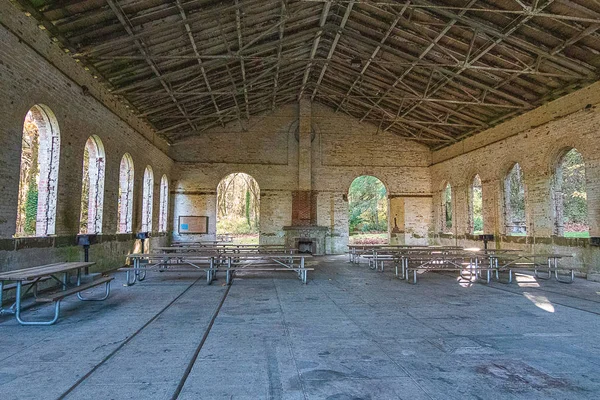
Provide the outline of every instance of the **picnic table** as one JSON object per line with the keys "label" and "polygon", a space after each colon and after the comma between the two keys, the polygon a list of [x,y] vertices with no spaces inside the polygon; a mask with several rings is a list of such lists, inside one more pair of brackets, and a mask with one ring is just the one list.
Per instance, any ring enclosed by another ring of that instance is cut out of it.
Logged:
{"label": "picnic table", "polygon": [[[52,325],[58,320],[60,312],[60,303],[65,297],[76,294],[80,301],[102,301],[109,297],[110,291],[110,282],[115,278],[106,276],[85,283],[81,281],[82,270],[86,269],[95,264],[94,262],[62,262],[0,273],[0,314],[14,314],[18,322],[23,325]],[[22,298],[31,291],[36,302],[54,302],[54,317],[46,321],[28,321],[21,318],[22,308]],[[9,308],[2,308],[2,295],[5,288],[5,282],[14,282],[16,286],[15,302]],[[49,278],[54,280],[59,284],[62,290],[57,292],[40,296],[38,292],[38,284],[43,280]],[[82,296],[81,292],[103,284],[105,285],[104,295],[98,298],[90,298]],[[70,277],[71,273],[76,273],[76,282],[74,286],[70,284]],[[24,292],[23,287],[28,287]]]}
{"label": "picnic table", "polygon": [[126,284],[129,286],[144,280],[148,271],[171,272],[189,272],[200,271],[206,273],[207,284],[211,284],[219,270],[226,272],[226,283],[230,284],[236,271],[240,270],[249,271],[293,271],[297,273],[299,278],[303,283],[307,283],[307,271],[315,269],[305,267],[305,259],[312,256],[307,254],[279,253],[234,253],[204,252],[162,253],[135,253],[127,256],[132,261],[133,267],[119,269],[127,272],[126,277]]}
{"label": "picnic table", "polygon": [[173,247],[172,246],[166,247],[155,247],[153,250],[157,252],[167,253],[204,252],[213,252],[222,254],[231,253],[292,253],[297,252],[298,249],[288,248],[283,245],[207,245],[205,246]]}
{"label": "picnic table", "polygon": [[[559,261],[573,256],[569,255],[552,253],[535,253],[531,254],[525,253],[512,253],[494,253],[489,255],[491,264],[496,268],[496,279],[499,279],[499,272],[506,271],[509,275],[507,283],[512,283],[513,274],[513,270],[529,270],[533,269],[535,277],[539,279],[547,280],[554,276],[557,281],[561,283],[567,283],[569,284],[574,282],[574,271],[579,268],[573,266],[560,268]],[[562,278],[559,274],[560,270],[565,270],[569,272],[566,279]],[[545,274],[540,273],[542,270]]]}
{"label": "picnic table", "polygon": [[215,252],[187,252],[183,253],[133,253],[126,257],[132,261],[132,267],[118,269],[121,271],[126,271],[126,285],[130,286],[136,283],[136,281],[143,281],[146,277],[147,271],[172,272],[184,272],[195,271],[206,272],[207,283],[210,284],[214,278],[215,265],[223,260],[221,255]]}
{"label": "picnic table", "polygon": [[[409,281],[412,271],[412,282],[417,283],[417,272],[436,271],[440,272],[447,271],[460,271],[462,277],[466,271],[471,277],[482,278],[485,271],[485,283],[490,283],[492,275],[499,281],[501,272],[507,272],[509,277],[507,283],[512,283],[513,270],[533,270],[536,277],[540,279],[550,279],[554,275],[557,281],[564,283],[572,283],[574,279],[574,267],[565,268],[570,271],[569,280],[561,279],[559,275],[560,268],[558,260],[571,256],[562,254],[546,253],[533,254],[521,253],[517,250],[503,249],[421,249],[403,249],[396,252],[396,276]],[[545,271],[545,275],[541,275],[540,271]]]}
{"label": "picnic table", "polygon": [[386,244],[384,245],[366,244],[360,245],[348,245],[349,262],[356,263],[360,263],[360,257],[366,255],[371,255],[375,256],[379,253],[386,251],[393,253],[393,252],[402,250],[411,249],[463,249],[462,247],[454,246],[440,246],[418,245],[394,245]]}

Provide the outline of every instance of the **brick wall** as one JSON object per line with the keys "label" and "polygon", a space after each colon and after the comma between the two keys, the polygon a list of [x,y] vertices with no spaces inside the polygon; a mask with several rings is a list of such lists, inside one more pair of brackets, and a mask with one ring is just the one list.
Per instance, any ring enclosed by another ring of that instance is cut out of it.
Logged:
{"label": "brick wall", "polygon": [[[584,157],[586,170],[588,215],[591,236],[600,236],[600,84],[594,85],[557,100],[520,117],[433,154],[434,163],[431,168],[433,199],[434,229],[432,233],[441,243],[465,245],[478,245],[469,234],[469,190],[473,178],[477,173],[482,179],[484,231],[496,235],[498,247],[542,251],[553,251],[574,255],[573,263],[584,265],[585,271],[600,272],[600,253],[597,248],[591,247],[588,239],[575,239],[553,236],[555,230],[552,195],[552,182],[559,158],[567,148],[576,148]],[[526,220],[528,237],[507,236],[504,227],[504,178],[512,166],[517,161],[523,170],[526,195]],[[454,220],[452,236],[440,235],[442,191],[447,181],[452,185]]]}
{"label": "brick wall", "polygon": [[[81,250],[73,246],[79,227],[83,156],[85,143],[91,135],[97,135],[102,141],[106,155],[105,168],[104,201],[102,227],[103,237],[98,245],[93,246],[92,253],[102,258],[102,268],[124,264],[124,254],[132,250],[135,245],[132,235],[115,235],[117,228],[119,172],[120,161],[125,152],[132,154],[135,171],[133,228],[136,232],[140,227],[142,180],[144,168],[150,164],[155,172],[154,199],[154,227],[158,226],[159,181],[163,173],[170,177],[173,162],[160,148],[164,145],[143,122],[124,112],[125,108],[113,98],[103,102],[107,93],[97,81],[52,42],[46,33],[38,29],[33,19],[17,11],[10,2],[1,2],[0,9],[2,24],[0,32],[0,135],[0,271],[48,262],[81,259]],[[15,234],[22,130],[26,112],[36,104],[44,104],[55,114],[60,131],[60,154],[56,222],[56,237],[40,239],[12,239]],[[88,96],[83,94],[81,84],[85,84],[90,88]],[[153,240],[157,243],[166,241],[166,235]]]}
{"label": "brick wall", "polygon": [[[184,161],[176,164],[174,206],[174,231],[178,215],[209,215],[209,234],[205,238],[213,238],[216,230],[216,187],[222,178],[233,172],[243,172],[255,177],[261,190],[260,242],[284,244],[283,227],[293,223],[292,201],[299,201],[298,182],[298,143],[295,132],[298,118],[298,104],[291,104],[264,115],[252,117],[245,130],[240,129],[238,122],[213,129],[180,145],[173,146],[173,158]],[[409,225],[409,240],[425,240],[431,213],[430,202],[429,166],[432,155],[427,148],[389,133],[378,132],[376,127],[361,123],[345,115],[313,102],[311,116],[315,133],[311,147],[312,193],[306,196],[305,206],[297,209],[306,211],[302,221],[328,227],[325,249],[330,253],[344,252],[348,239],[348,204],[345,198],[351,183],[356,177],[367,174],[376,176],[385,184],[389,194],[398,198],[422,196],[426,201],[412,203],[415,214],[406,215],[399,223]],[[186,235],[182,238],[176,235],[176,239],[197,238]]]}

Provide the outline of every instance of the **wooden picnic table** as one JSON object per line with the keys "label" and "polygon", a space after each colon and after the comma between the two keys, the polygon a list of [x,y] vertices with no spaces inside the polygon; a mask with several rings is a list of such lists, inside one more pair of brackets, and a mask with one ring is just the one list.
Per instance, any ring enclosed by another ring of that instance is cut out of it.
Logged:
{"label": "wooden picnic table", "polygon": [[[59,319],[61,301],[66,297],[75,294],[81,301],[101,301],[107,299],[110,293],[110,282],[115,278],[111,277],[102,277],[87,283],[81,284],[81,271],[95,264],[94,262],[63,262],[22,269],[0,273],[0,314],[14,314],[18,322],[23,325],[52,325]],[[36,302],[55,302],[54,316],[51,320],[43,321],[26,321],[21,318],[22,308],[22,298],[32,290]],[[47,277],[58,282],[62,290],[53,294],[38,296],[38,283]],[[2,308],[2,297],[5,282],[16,282],[16,290],[15,303],[7,308]],[[103,284],[105,285],[105,294],[99,298],[89,298],[81,296],[81,292]],[[71,287],[69,274],[76,272],[76,284]],[[23,286],[28,286],[27,290],[23,293]]]}

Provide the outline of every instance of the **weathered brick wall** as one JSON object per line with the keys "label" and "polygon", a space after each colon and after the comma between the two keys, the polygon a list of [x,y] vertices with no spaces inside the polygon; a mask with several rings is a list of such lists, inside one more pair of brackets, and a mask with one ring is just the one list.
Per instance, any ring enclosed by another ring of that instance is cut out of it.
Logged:
{"label": "weathered brick wall", "polygon": [[[174,146],[174,159],[185,161],[177,164],[173,213],[174,221],[173,230],[177,229],[177,218],[181,215],[208,215],[210,225],[208,238],[213,238],[216,227],[216,188],[221,179],[230,173],[243,172],[252,175],[257,181],[261,190],[261,243],[284,243],[283,226],[291,225],[292,209],[292,193],[298,189],[298,144],[295,133],[298,117],[298,104],[290,104],[268,114],[251,118],[245,130],[241,130],[238,123],[232,123],[223,128],[212,129],[184,144]],[[311,162],[313,195],[316,199],[316,224],[328,227],[325,246],[328,253],[344,252],[348,239],[348,204],[345,198],[351,183],[356,177],[367,174],[376,176],[385,184],[390,196],[408,200],[410,213],[399,221],[403,228],[408,227],[408,240],[426,241],[431,214],[429,166],[432,153],[425,147],[386,132],[378,132],[376,127],[360,123],[347,115],[336,113],[324,106],[312,103],[312,126],[315,131],[312,147]]]}
{"label": "weathered brick wall", "polygon": [[[538,251],[554,251],[574,255],[573,264],[583,264],[586,271],[600,272],[600,253],[597,248],[591,247],[588,239],[572,239],[553,236],[554,228],[552,185],[555,169],[560,156],[567,148],[576,148],[585,158],[590,236],[600,236],[600,106],[600,85],[594,84],[587,88],[543,106],[519,118],[520,124],[510,121],[461,143],[433,153],[434,164],[431,168],[434,205],[433,210],[435,222],[433,232],[443,244],[478,245],[468,234],[468,199],[471,182],[476,173],[482,178],[484,230],[497,236],[497,246]],[[510,168],[517,161],[522,168],[526,193],[526,218],[528,237],[507,237],[504,226],[504,179]],[[452,184],[454,219],[454,236],[440,235],[442,192],[446,181]]]}
{"label": "weathered brick wall", "polygon": [[[91,135],[97,135],[102,141],[106,153],[103,215],[101,243],[92,247],[92,253],[104,268],[124,264],[124,253],[132,250],[135,244],[131,235],[114,235],[117,230],[119,170],[121,158],[126,151],[133,156],[135,171],[133,230],[139,230],[143,171],[146,165],[151,165],[155,171],[154,203],[154,226],[158,228],[159,196],[159,183],[163,174],[171,177],[172,160],[156,146],[163,146],[147,126],[132,116],[123,113],[127,110],[113,99],[107,104],[100,102],[108,92],[87,72],[53,43],[45,32],[39,30],[32,19],[17,11],[10,2],[1,2],[0,14],[3,25],[0,29],[0,161],[0,270],[12,269],[47,262],[80,259],[81,251],[72,246],[79,228],[83,156],[85,143]],[[21,143],[24,117],[34,104],[46,104],[56,116],[60,132],[60,155],[56,228],[56,238],[14,240],[17,210]],[[83,95],[81,84],[88,84],[89,94]],[[154,242],[165,243],[167,236],[156,237]]]}

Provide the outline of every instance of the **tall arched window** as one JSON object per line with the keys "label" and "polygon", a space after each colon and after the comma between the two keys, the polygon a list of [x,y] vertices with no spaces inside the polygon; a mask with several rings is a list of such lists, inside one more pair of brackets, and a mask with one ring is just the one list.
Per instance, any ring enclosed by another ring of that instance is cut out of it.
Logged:
{"label": "tall arched window", "polygon": [[442,231],[445,233],[452,233],[453,222],[452,197],[452,189],[450,183],[447,183],[443,192],[442,199]]}
{"label": "tall arched window", "polygon": [[134,167],[132,158],[127,152],[122,157],[120,165],[119,186],[118,209],[118,219],[119,223],[118,228],[118,233],[128,233],[132,232],[133,193],[134,183]]}
{"label": "tall arched window", "polygon": [[163,175],[161,179],[160,190],[160,197],[159,220],[159,232],[167,232],[168,210],[169,186],[167,175]]}
{"label": "tall arched window", "polygon": [[349,244],[363,244],[367,243],[380,244],[387,244],[389,239],[388,226],[389,203],[387,190],[383,182],[374,176],[366,175],[357,177],[353,180],[348,190],[348,200]]}
{"label": "tall arched window", "polygon": [[470,232],[473,234],[482,234],[484,229],[483,228],[483,212],[482,208],[483,204],[482,199],[482,187],[481,180],[479,175],[475,175],[471,184],[469,210],[470,208]]}
{"label": "tall arched window", "polygon": [[84,150],[83,167],[80,228],[80,233],[100,233],[102,229],[103,203],[104,189],[105,159],[104,147],[99,137],[93,134],[87,141]]}
{"label": "tall arched window", "polygon": [[154,180],[153,171],[151,167],[147,166],[144,172],[143,183],[143,189],[142,212],[142,226],[141,228],[142,232],[151,232],[152,230],[153,197]]}
{"label": "tall arched window", "polygon": [[585,170],[585,164],[582,155],[575,149],[571,149],[563,154],[559,161],[555,172],[554,189],[555,219],[555,234],[560,236],[573,237],[589,237],[589,228],[587,220],[587,196]]}
{"label": "tall arched window", "polygon": [[504,209],[505,225],[506,235],[525,235],[527,231],[525,209],[525,189],[522,171],[519,164],[517,162],[506,176],[504,184],[504,195],[505,205]]}
{"label": "tall arched window", "polygon": [[58,123],[52,111],[46,105],[36,105],[30,109],[26,115],[23,128],[18,207],[15,236],[43,236],[55,234],[58,174],[59,166],[60,139]]}

